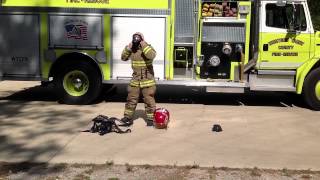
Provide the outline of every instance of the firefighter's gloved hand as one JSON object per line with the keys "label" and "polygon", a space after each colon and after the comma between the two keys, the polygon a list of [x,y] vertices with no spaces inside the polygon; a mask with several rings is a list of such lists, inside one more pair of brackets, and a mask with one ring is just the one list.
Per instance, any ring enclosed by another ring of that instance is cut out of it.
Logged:
{"label": "firefighter's gloved hand", "polygon": [[130,42],[128,46],[127,45],[128,50],[132,50],[132,46],[133,46],[131,42]]}

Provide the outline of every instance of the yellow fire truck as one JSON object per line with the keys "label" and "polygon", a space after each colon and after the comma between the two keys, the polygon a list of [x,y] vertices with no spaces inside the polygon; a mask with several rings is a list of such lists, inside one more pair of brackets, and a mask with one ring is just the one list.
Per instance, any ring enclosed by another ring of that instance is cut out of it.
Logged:
{"label": "yellow fire truck", "polygon": [[200,86],[205,88],[207,92],[240,93],[247,91],[278,91],[293,92],[303,95],[308,105],[315,110],[320,110],[320,33],[314,30],[308,6],[307,0],[247,0],[239,1],[231,0],[227,1],[207,0],[0,0],[0,79],[5,80],[34,80],[54,83],[62,101],[68,104],[87,104],[97,98],[104,84],[128,83],[131,77],[131,64],[120,60],[121,52],[131,39],[134,32],[143,32],[147,41],[157,50],[157,56],[154,62],[155,76],[158,84],[193,86]]}

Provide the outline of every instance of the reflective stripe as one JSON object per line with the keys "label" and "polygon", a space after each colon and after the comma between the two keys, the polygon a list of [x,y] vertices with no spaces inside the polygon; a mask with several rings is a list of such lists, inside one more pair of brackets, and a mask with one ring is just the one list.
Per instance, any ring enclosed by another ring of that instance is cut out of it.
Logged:
{"label": "reflective stripe", "polygon": [[143,80],[139,83],[142,84],[146,84],[155,83],[155,80]]}
{"label": "reflective stripe", "polygon": [[125,52],[130,54],[132,52],[126,48],[125,47]]}
{"label": "reflective stripe", "polygon": [[150,113],[148,113],[146,114],[147,118],[153,118],[154,116],[154,114],[152,113],[148,114]]}
{"label": "reflective stripe", "polygon": [[136,60],[132,61],[133,63],[142,64],[148,63],[152,63],[152,60],[145,60],[147,61],[143,60]]}
{"label": "reflective stripe", "polygon": [[152,49],[152,47],[148,46],[143,49],[143,53],[146,54]]}
{"label": "reflective stripe", "polygon": [[132,80],[131,79],[130,86],[135,87],[139,87],[144,88],[154,86],[156,85],[155,80],[142,80],[140,81],[136,80]]}
{"label": "reflective stripe", "polygon": [[139,87],[140,85],[140,83],[135,81],[131,81],[130,84],[130,86],[135,87]]}
{"label": "reflective stripe", "polygon": [[124,114],[128,115],[132,115],[134,112],[134,111],[129,109],[125,109],[125,110]]}
{"label": "reflective stripe", "polygon": [[130,57],[131,53],[130,51],[129,51],[125,48],[122,54],[123,56],[123,58],[128,59]]}
{"label": "reflective stripe", "polygon": [[132,61],[132,66],[135,67],[142,67],[151,66],[152,65],[152,61],[150,60],[146,60],[148,61]]}
{"label": "reflective stripe", "polygon": [[143,88],[148,87],[155,86],[155,80],[146,80],[148,81],[144,81],[140,82],[140,87]]}

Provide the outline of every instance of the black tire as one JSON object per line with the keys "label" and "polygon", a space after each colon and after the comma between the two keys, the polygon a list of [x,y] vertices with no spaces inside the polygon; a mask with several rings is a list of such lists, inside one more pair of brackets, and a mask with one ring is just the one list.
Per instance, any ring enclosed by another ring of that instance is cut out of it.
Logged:
{"label": "black tire", "polygon": [[316,89],[318,86],[318,92],[319,90],[319,84],[317,83],[320,83],[320,68],[318,68],[310,72],[310,73],[306,78],[304,83],[303,92],[304,99],[308,106],[317,111],[320,111],[320,100],[319,93],[317,96]]}
{"label": "black tire", "polygon": [[[100,71],[89,63],[81,61],[79,62],[73,62],[63,64],[58,72],[54,77],[55,86],[56,86],[60,102],[63,103],[73,105],[85,105],[94,102],[101,93],[102,86],[102,82],[101,78]],[[65,84],[67,84],[65,80],[71,72],[70,78],[74,72],[76,72],[85,77],[85,82],[79,89],[84,86],[87,87],[80,94],[74,95],[70,94],[67,89]]]}

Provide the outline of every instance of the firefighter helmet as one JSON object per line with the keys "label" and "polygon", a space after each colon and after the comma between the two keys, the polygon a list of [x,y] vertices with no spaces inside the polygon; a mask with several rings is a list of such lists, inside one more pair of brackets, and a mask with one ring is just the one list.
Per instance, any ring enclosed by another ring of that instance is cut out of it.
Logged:
{"label": "firefighter helmet", "polygon": [[170,115],[168,110],[164,108],[159,108],[155,110],[154,115],[154,127],[158,129],[166,129],[168,125],[169,121]]}

